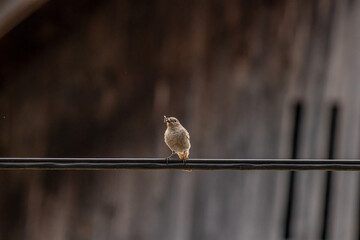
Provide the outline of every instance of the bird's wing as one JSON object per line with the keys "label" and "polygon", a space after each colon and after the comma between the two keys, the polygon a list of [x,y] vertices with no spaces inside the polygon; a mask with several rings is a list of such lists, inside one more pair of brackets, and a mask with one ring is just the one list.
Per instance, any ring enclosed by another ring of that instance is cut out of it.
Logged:
{"label": "bird's wing", "polygon": [[190,136],[187,130],[185,128],[185,133],[186,137],[190,140]]}

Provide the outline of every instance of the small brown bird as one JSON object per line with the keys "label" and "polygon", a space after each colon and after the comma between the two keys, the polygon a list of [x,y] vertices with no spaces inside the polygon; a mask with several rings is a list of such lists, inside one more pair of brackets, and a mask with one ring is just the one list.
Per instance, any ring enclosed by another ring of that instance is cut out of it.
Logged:
{"label": "small brown bird", "polygon": [[187,130],[180,124],[179,120],[174,117],[168,117],[164,116],[164,123],[167,123],[167,128],[165,132],[164,137],[165,142],[172,152],[170,156],[166,158],[167,162],[174,154],[178,155],[180,159],[183,159],[183,163],[185,164],[185,160],[189,158],[189,150],[191,146],[190,141],[190,136]]}

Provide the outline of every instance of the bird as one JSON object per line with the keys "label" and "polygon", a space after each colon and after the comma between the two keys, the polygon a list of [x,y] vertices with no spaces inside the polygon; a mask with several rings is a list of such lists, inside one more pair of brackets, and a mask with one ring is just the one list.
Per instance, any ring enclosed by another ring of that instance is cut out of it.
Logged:
{"label": "bird", "polygon": [[191,147],[190,140],[190,136],[188,132],[181,124],[177,118],[173,117],[166,117],[164,114],[164,123],[168,124],[167,125],[167,128],[164,135],[164,139],[166,144],[170,149],[172,153],[169,157],[165,158],[168,164],[168,160],[174,155],[176,154],[180,157],[179,158],[183,160],[184,166],[187,158],[188,160],[189,158],[189,150]]}

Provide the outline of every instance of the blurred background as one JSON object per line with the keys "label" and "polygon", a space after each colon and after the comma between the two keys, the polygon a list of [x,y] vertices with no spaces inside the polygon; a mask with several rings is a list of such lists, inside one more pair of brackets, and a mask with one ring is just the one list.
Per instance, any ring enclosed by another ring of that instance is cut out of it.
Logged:
{"label": "blurred background", "polygon": [[[1,0],[0,5],[0,157],[167,157],[170,152],[163,141],[164,126],[163,115],[176,116],[190,132],[192,147],[189,157],[198,158],[359,158],[360,134],[360,45],[360,1],[306,0],[283,1],[279,0],[198,0],[194,1],[94,0],[61,1],[29,0]],[[151,239],[308,239],[359,239],[359,174],[351,172],[194,171],[190,173],[181,171],[0,171],[0,239],[48,240]]]}

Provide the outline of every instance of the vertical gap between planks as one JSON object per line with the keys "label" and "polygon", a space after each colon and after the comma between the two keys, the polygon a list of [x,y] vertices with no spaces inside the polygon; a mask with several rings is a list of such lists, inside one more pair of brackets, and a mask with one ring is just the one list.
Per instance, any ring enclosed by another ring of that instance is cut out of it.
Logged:
{"label": "vertical gap between planks", "polygon": [[[321,239],[328,239],[328,223],[329,221],[328,216],[330,216],[329,211],[330,213],[330,208],[329,208],[331,200],[331,192],[332,178],[332,174],[329,170],[326,175],[326,182],[325,199],[323,217],[323,224],[321,234]],[[336,129],[338,114],[338,107],[334,104],[331,109],[330,118],[329,138],[328,145],[328,156],[329,160],[334,158],[334,154],[336,139]]]}
{"label": "vertical gap between planks", "polygon": [[[291,224],[293,209],[293,201],[295,189],[295,181],[296,175],[295,171],[291,171],[289,177],[289,187],[288,191],[287,208],[285,214],[286,214],[285,219],[285,227],[284,238],[288,240],[291,236]],[[302,104],[299,102],[297,102],[294,107],[294,120],[292,137],[292,141],[291,158],[296,159],[298,156],[298,147],[300,131],[301,126]]]}

